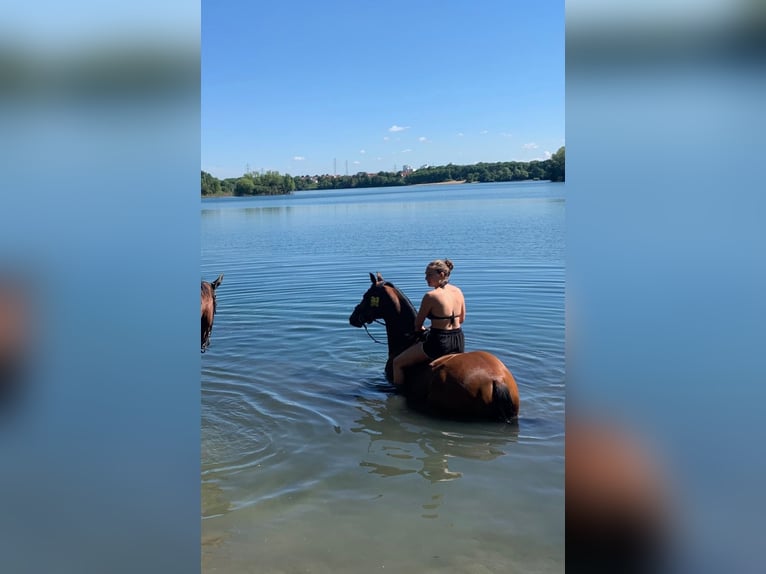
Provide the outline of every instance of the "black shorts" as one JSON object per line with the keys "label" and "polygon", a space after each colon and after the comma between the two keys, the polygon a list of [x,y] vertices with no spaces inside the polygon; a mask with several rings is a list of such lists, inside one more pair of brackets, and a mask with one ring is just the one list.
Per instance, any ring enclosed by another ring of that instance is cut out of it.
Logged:
{"label": "black shorts", "polygon": [[461,328],[446,330],[442,329],[430,328],[426,339],[423,345],[423,350],[430,359],[434,360],[444,355],[464,352],[464,336]]}

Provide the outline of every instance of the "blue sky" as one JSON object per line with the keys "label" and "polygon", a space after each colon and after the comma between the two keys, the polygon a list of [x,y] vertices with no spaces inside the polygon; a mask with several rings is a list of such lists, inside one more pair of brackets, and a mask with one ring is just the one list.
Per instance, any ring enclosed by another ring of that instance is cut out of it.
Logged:
{"label": "blue sky", "polygon": [[202,169],[220,178],[241,176],[246,170],[273,170],[294,175],[392,171],[406,164],[412,166],[541,159],[564,145],[564,4],[562,0],[412,1],[363,2],[335,1],[252,2],[241,0],[204,0],[202,6]]}

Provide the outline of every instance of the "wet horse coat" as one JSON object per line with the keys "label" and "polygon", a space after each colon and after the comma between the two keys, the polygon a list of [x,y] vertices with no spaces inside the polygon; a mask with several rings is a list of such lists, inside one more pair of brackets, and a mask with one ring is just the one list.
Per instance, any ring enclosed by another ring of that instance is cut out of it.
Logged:
{"label": "wet horse coat", "polygon": [[[407,369],[405,382],[400,390],[414,404],[440,414],[458,418],[498,419],[510,422],[518,417],[519,405],[518,389],[514,377],[503,363],[495,356],[485,351],[473,351],[464,353],[446,355],[428,363],[423,363]],[[407,297],[392,284],[385,281],[380,274],[369,274],[372,284],[349,318],[351,326],[360,327],[379,319],[385,322],[388,341],[388,359],[385,370],[387,378],[391,380],[391,363],[398,354],[418,340],[413,332],[416,313],[414,307]]]}
{"label": "wet horse coat", "polygon": [[204,353],[210,344],[210,340],[216,309],[216,296],[215,292],[217,288],[221,283],[224,275],[222,273],[215,281],[211,282],[201,281],[201,352]]}

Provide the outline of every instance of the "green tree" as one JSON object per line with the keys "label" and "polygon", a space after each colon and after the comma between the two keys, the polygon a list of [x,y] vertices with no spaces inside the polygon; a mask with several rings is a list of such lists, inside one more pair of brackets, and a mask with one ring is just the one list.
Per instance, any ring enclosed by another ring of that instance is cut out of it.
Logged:
{"label": "green tree", "polygon": [[565,181],[565,147],[563,146],[553,154],[549,161],[548,172],[548,178],[552,181],[562,182]]}
{"label": "green tree", "polygon": [[255,184],[252,178],[245,176],[238,179],[234,187],[234,195],[238,196],[253,195],[255,190]]}
{"label": "green tree", "polygon": [[540,161],[532,160],[529,164],[527,170],[529,179],[544,179],[546,174],[542,166]]}
{"label": "green tree", "polygon": [[222,191],[221,182],[216,178],[210,174],[204,171],[201,171],[201,191],[203,196],[216,195],[220,195]]}

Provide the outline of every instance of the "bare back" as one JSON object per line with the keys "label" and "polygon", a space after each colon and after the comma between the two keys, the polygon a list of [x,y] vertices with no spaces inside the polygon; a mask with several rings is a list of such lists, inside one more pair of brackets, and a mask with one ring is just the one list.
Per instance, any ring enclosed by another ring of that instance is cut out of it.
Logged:
{"label": "bare back", "polygon": [[424,295],[416,321],[416,328],[420,328],[427,317],[431,321],[431,326],[438,329],[448,330],[460,328],[465,319],[465,303],[462,291],[456,286],[447,284],[442,287],[435,288]]}

